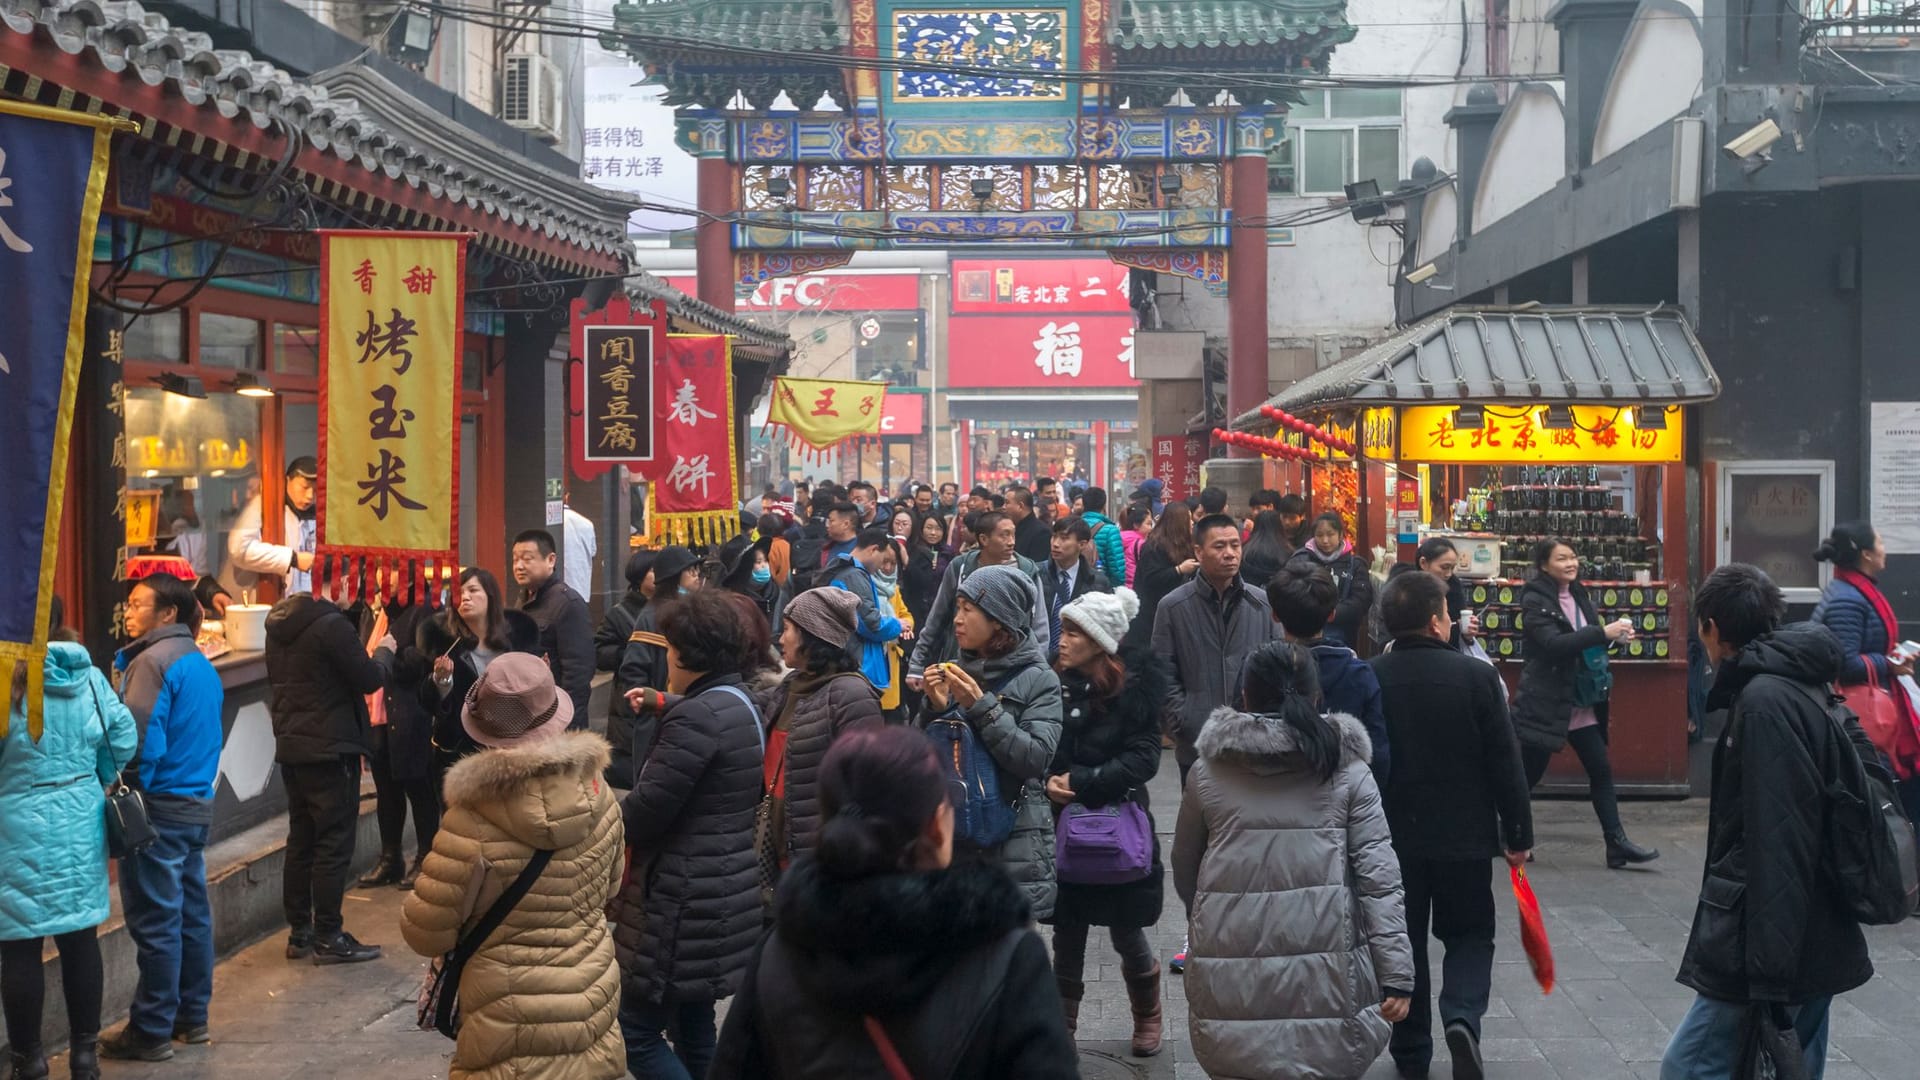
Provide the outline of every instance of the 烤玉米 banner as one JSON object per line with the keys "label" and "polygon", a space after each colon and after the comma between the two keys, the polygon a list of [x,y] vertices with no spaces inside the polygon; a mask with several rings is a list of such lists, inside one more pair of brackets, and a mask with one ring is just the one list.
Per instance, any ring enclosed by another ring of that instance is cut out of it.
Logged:
{"label": "\u70e4\u7389\u7c73 banner", "polygon": [[468,234],[388,231],[322,231],[321,236],[321,336],[323,348],[317,543],[319,577],[335,596],[357,597],[373,584],[384,597],[409,581],[419,603],[438,600],[427,583],[457,563],[458,529],[459,395],[461,384],[464,270]]}

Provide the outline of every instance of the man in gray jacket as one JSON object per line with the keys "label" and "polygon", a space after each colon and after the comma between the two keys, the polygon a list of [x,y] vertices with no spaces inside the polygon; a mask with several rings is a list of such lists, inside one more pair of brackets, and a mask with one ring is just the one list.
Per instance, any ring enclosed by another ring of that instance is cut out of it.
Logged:
{"label": "man in gray jacket", "polygon": [[1174,589],[1161,602],[1155,614],[1152,636],[1153,652],[1168,659],[1173,669],[1172,689],[1163,712],[1176,741],[1176,756],[1183,786],[1197,754],[1194,744],[1209,715],[1220,706],[1239,707],[1244,660],[1267,642],[1283,640],[1281,628],[1272,618],[1268,600],[1260,590],[1247,588],[1239,575],[1242,542],[1237,522],[1223,513],[1200,518],[1194,529],[1199,571],[1194,579]]}

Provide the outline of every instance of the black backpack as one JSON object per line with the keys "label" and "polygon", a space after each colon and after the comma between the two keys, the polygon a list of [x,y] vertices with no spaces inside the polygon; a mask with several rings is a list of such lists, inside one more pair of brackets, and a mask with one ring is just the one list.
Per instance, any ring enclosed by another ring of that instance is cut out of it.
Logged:
{"label": "black backpack", "polygon": [[788,583],[789,599],[814,588],[828,584],[830,577],[823,565],[823,556],[830,542],[823,532],[820,536],[804,535],[792,544]]}
{"label": "black backpack", "polygon": [[1892,777],[1852,710],[1825,689],[1790,680],[1826,714],[1838,736],[1823,770],[1826,807],[1825,847],[1827,864],[1844,907],[1854,919],[1865,925],[1893,925],[1903,922],[1920,907],[1920,849],[1913,826],[1894,791]]}

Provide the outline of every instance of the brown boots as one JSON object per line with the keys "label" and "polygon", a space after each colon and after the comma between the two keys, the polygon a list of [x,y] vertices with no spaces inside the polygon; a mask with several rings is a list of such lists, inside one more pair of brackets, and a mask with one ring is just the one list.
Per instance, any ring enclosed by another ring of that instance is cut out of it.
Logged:
{"label": "brown boots", "polygon": [[1084,994],[1084,981],[1055,976],[1060,996],[1062,1000],[1067,1031],[1070,1037],[1076,1036],[1079,1011]]}
{"label": "brown boots", "polygon": [[1161,974],[1157,966],[1144,974],[1123,973],[1134,1020],[1134,1029],[1131,1042],[1131,1053],[1137,1057],[1152,1057],[1160,1052],[1162,1041],[1163,1018],[1160,993]]}

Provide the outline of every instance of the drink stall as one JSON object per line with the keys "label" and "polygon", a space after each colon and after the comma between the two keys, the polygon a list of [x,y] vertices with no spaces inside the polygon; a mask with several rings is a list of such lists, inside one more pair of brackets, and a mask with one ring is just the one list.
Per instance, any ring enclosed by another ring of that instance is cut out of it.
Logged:
{"label": "drink stall", "polygon": [[[1717,397],[1720,383],[1679,311],[1533,307],[1514,309],[1452,309],[1296,384],[1235,424],[1242,436],[1298,470],[1349,472],[1357,504],[1356,547],[1378,544],[1404,562],[1429,535],[1454,538],[1484,645],[1512,689],[1517,689],[1524,647],[1518,604],[1536,541],[1564,539],[1582,555],[1582,575],[1602,619],[1630,618],[1637,636],[1614,649],[1610,740],[1616,783],[1627,794],[1685,794],[1691,520],[1687,516],[1689,406]],[[1583,792],[1585,772],[1563,751],[1541,785],[1546,791]],[[1317,491],[1327,485],[1307,480],[1298,487]]]}

